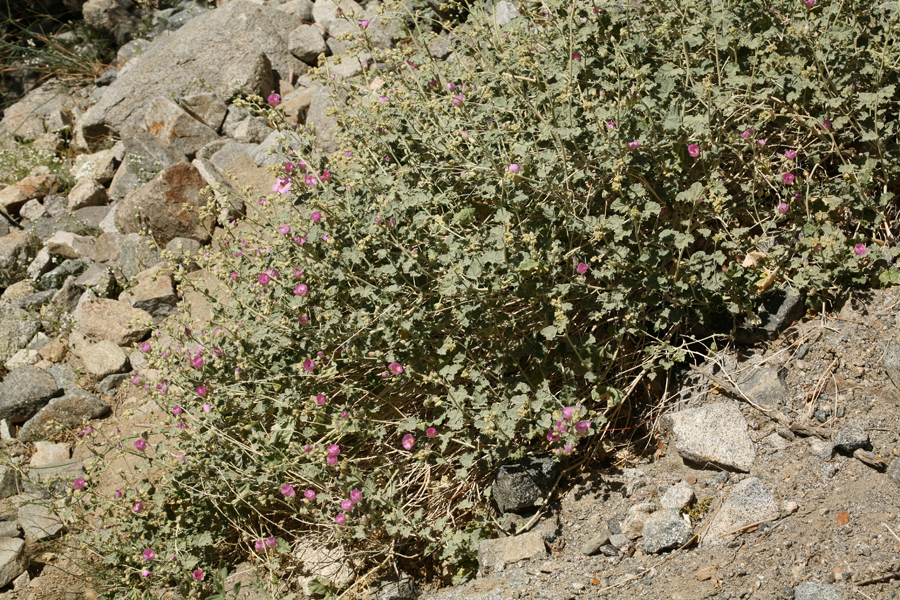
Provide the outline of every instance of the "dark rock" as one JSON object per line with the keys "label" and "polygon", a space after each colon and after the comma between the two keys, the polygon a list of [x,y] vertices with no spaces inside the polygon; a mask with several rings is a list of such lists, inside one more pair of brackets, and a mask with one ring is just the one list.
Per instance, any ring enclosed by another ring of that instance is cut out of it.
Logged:
{"label": "dark rock", "polygon": [[19,441],[37,441],[53,435],[57,430],[74,428],[80,426],[82,422],[105,417],[110,413],[110,406],[93,395],[80,388],[74,388],[63,396],[52,400],[34,416],[25,423],[19,431],[18,437]]}
{"label": "dark rock", "polygon": [[803,316],[805,312],[805,293],[792,289],[778,289],[772,291],[763,298],[757,312],[762,324],[753,327],[747,326],[739,327],[735,333],[735,339],[740,343],[755,343],[761,341],[774,339],[792,323]]}
{"label": "dark rock", "polygon": [[0,287],[5,287],[21,279],[25,273],[27,265],[36,255],[40,247],[40,240],[28,232],[22,231],[14,231],[0,238]]}
{"label": "dark rock", "polygon": [[79,274],[83,272],[87,269],[87,263],[82,259],[69,259],[64,262],[41,277],[39,282],[42,288],[47,289],[59,289],[68,278]]}
{"label": "dark rock", "polygon": [[652,514],[645,522],[642,532],[642,545],[645,553],[652,554],[665,550],[679,548],[691,538],[692,532],[691,528],[685,521],[678,509],[663,509]]}
{"label": "dark rock", "polygon": [[77,380],[77,374],[68,365],[62,364],[56,364],[49,368],[47,371],[53,378],[57,386],[66,393],[78,387]]}
{"label": "dark rock", "polygon": [[52,375],[42,369],[29,365],[23,365],[11,371],[0,385],[0,419],[4,419],[11,423],[18,423],[26,421],[31,418],[53,398],[59,393],[60,389]]}
{"label": "dark rock", "polygon": [[29,311],[38,311],[51,300],[54,295],[58,290],[54,288],[33,294],[10,303],[10,308],[18,308]]}
{"label": "dark rock", "polygon": [[839,431],[833,438],[834,447],[837,452],[845,454],[852,454],[856,449],[871,450],[872,446],[868,434],[861,423],[857,421],[853,421]]}
{"label": "dark rock", "polygon": [[495,479],[492,494],[500,512],[517,512],[534,506],[546,496],[559,473],[559,465],[549,457],[528,456],[513,463],[501,466],[498,470]]}
{"label": "dark rock", "polygon": [[133,282],[138,274],[160,262],[160,250],[151,239],[135,233],[125,235],[122,241],[119,259],[119,267],[126,284]]}
{"label": "dark rock", "polygon": [[112,394],[117,390],[120,385],[129,381],[134,376],[130,373],[121,373],[119,374],[113,374],[106,377],[98,384],[98,388],[101,394],[107,395]]}
{"label": "dark rock", "polygon": [[784,369],[773,365],[769,365],[755,370],[746,378],[739,382],[740,389],[755,403],[763,406],[783,404],[790,396],[790,392],[785,382],[786,373]]}

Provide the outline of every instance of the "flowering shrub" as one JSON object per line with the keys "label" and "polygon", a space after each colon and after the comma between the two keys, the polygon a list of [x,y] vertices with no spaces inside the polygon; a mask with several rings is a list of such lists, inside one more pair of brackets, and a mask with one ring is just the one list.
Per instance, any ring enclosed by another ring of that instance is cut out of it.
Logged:
{"label": "flowering shrub", "polygon": [[[897,278],[871,247],[884,242],[897,181],[895,85],[897,14],[888,4],[749,0],[727,9],[706,0],[663,0],[634,9],[557,0],[522,7],[522,15],[500,28],[475,6],[454,39],[455,55],[439,63],[426,51],[430,33],[413,33],[402,49],[386,52],[367,47],[373,62],[357,84],[323,76],[349,104],[339,111],[342,149],[328,157],[310,150],[314,132],[300,130],[286,141],[287,160],[267,197],[249,200],[252,215],[219,235],[220,250],[204,263],[220,288],[206,291],[214,316],[204,329],[182,315],[150,341],[147,355],[158,380],[136,383],[159,391],[169,419],[164,444],[132,443],[135,452],[155,461],[107,512],[120,520],[106,561],[129,565],[128,586],[146,586],[144,548],[175,558],[163,573],[203,585],[192,571],[251,556],[278,573],[299,566],[306,543],[343,551],[348,569],[359,572],[405,557],[435,573],[434,563],[465,564],[495,523],[489,504],[492,468],[527,453],[570,454],[584,438],[597,442],[645,380],[682,358],[681,338],[696,328],[751,315],[756,296],[778,281],[823,295],[838,286]],[[309,584],[324,593],[342,584],[320,578]]]}

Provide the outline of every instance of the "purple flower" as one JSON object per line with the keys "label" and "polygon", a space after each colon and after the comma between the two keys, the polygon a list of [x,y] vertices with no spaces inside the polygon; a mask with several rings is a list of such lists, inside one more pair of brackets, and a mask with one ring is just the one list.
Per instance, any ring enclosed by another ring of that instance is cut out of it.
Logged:
{"label": "purple flower", "polygon": [[335,517],[335,523],[340,526],[342,526],[346,524],[347,520],[346,515],[343,513],[338,513]]}
{"label": "purple flower", "polygon": [[353,502],[350,500],[343,500],[340,504],[341,510],[345,512],[348,512],[353,509]]}
{"label": "purple flower", "polygon": [[796,155],[796,150],[789,150],[785,151],[784,155],[786,159],[791,160],[795,159]]}
{"label": "purple flower", "polygon": [[201,569],[197,569],[192,572],[192,576],[194,580],[199,581],[203,579],[204,577],[204,573]]}
{"label": "purple flower", "polygon": [[451,102],[454,106],[459,106],[463,104],[464,100],[464,96],[463,94],[459,94],[452,99]]}
{"label": "purple flower", "polygon": [[277,538],[273,536],[266,538],[265,542],[265,546],[273,548],[277,545]]}
{"label": "purple flower", "polygon": [[401,445],[408,451],[410,451],[414,447],[415,443],[415,437],[411,434],[406,434],[402,439]]}
{"label": "purple flower", "polygon": [[581,262],[579,262],[576,268],[576,270],[579,274],[583,275],[584,274],[588,271],[589,267],[585,263]]}
{"label": "purple flower", "polygon": [[312,372],[315,368],[315,361],[309,358],[308,358],[304,360],[303,365],[302,365],[304,370],[308,372]]}
{"label": "purple flower", "polygon": [[280,103],[281,99],[280,95],[276,93],[273,93],[269,95],[267,99],[268,103],[272,106],[276,106]]}
{"label": "purple flower", "polygon": [[315,499],[316,497],[316,493],[313,489],[309,489],[303,493],[306,499],[311,501]]}
{"label": "purple flower", "polygon": [[357,489],[355,489],[351,491],[350,495],[350,499],[353,503],[357,503],[361,501],[363,497],[363,495],[361,491]]}
{"label": "purple flower", "polygon": [[283,235],[287,235],[290,233],[291,229],[289,225],[278,226],[278,231]]}
{"label": "purple flower", "polygon": [[789,185],[794,183],[795,179],[795,177],[793,173],[787,172],[783,174],[782,175],[782,179],[784,183]]}
{"label": "purple flower", "polygon": [[788,212],[789,208],[788,204],[783,202],[780,202],[776,207],[777,212],[781,214],[785,214]]}
{"label": "purple flower", "polygon": [[867,249],[866,245],[862,243],[859,243],[854,246],[854,251],[857,255],[862,256],[866,254],[867,250]]}
{"label": "purple flower", "polygon": [[307,294],[308,288],[305,284],[298,284],[295,288],[294,290],[294,294],[299,296],[303,296]]}
{"label": "purple flower", "polygon": [[199,369],[203,367],[204,361],[201,355],[198,354],[193,357],[190,362],[193,367]]}
{"label": "purple flower", "polygon": [[628,147],[633,150],[637,149],[640,145],[640,143],[638,140],[634,140],[628,143]]}
{"label": "purple flower", "polygon": [[148,353],[151,351],[152,347],[150,343],[148,342],[144,342],[140,345],[139,349],[144,353]]}
{"label": "purple flower", "polygon": [[296,496],[296,492],[294,488],[286,483],[281,486],[280,490],[283,495],[288,498],[292,498]]}
{"label": "purple flower", "polygon": [[86,484],[84,479],[82,478],[76,478],[73,483],[73,487],[75,490],[79,490],[84,488]]}
{"label": "purple flower", "polygon": [[149,561],[154,560],[156,556],[154,551],[150,548],[146,549],[142,552],[142,556],[145,561]]}
{"label": "purple flower", "polygon": [[310,220],[316,223],[320,222],[322,218],[322,216],[320,212],[316,211],[317,212],[313,212],[310,216]]}
{"label": "purple flower", "polygon": [[309,320],[308,317],[304,316],[300,316],[298,319],[298,322],[302,325],[308,324]]}
{"label": "purple flower", "polygon": [[141,576],[145,578],[149,578],[151,575],[151,571],[145,569],[141,571]]}
{"label": "purple flower", "polygon": [[265,548],[265,543],[264,541],[260,539],[255,541],[254,546],[255,550],[262,552]]}
{"label": "purple flower", "polygon": [[748,139],[754,135],[755,131],[753,128],[749,128],[741,133],[741,135],[744,139]]}
{"label": "purple flower", "polygon": [[696,144],[690,144],[688,147],[688,152],[691,157],[698,157],[700,153],[700,147]]}
{"label": "purple flower", "polygon": [[437,433],[436,428],[432,427],[430,427],[426,429],[426,435],[428,438],[432,438],[436,437]]}
{"label": "purple flower", "polygon": [[366,20],[364,19],[358,21],[358,26],[363,29],[367,28],[370,24],[370,20]]}
{"label": "purple flower", "polygon": [[176,405],[177,406],[173,407],[172,412],[176,416],[181,414],[183,411],[183,409],[181,407]]}
{"label": "purple flower", "polygon": [[328,455],[335,456],[337,456],[341,451],[340,446],[336,444],[332,444],[327,447],[327,451]]}
{"label": "purple flower", "polygon": [[575,424],[575,428],[576,434],[581,435],[585,434],[589,429],[592,424],[588,421],[580,421]]}
{"label": "purple flower", "polygon": [[132,508],[133,512],[138,513],[139,513],[143,510],[143,506],[142,502],[139,501],[134,504]]}
{"label": "purple flower", "polygon": [[394,362],[388,365],[389,370],[392,374],[397,375],[401,374],[404,370],[403,366],[400,363]]}
{"label": "purple flower", "polygon": [[139,451],[143,451],[145,450],[147,446],[147,442],[142,438],[138,438],[134,443],[134,447]]}

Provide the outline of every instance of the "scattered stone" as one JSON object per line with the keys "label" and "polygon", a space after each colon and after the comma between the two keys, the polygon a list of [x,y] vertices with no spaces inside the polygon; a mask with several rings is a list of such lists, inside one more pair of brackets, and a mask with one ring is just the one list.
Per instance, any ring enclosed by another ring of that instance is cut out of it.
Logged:
{"label": "scattered stone", "polygon": [[678,548],[684,545],[691,538],[692,532],[691,528],[686,522],[677,508],[669,508],[655,512],[646,520],[642,532],[642,545],[644,553],[653,554],[665,550]]}
{"label": "scattered stone", "polygon": [[168,167],[187,160],[186,156],[143,129],[132,131],[123,139],[125,156],[110,185],[108,195],[112,198],[122,198],[130,192],[153,179],[159,172]]}
{"label": "scattered stone", "polygon": [[69,173],[77,180],[93,180],[104,185],[109,184],[115,174],[117,166],[124,152],[124,146],[119,143],[116,147],[104,150],[91,154],[81,154],[75,160]]}
{"label": "scattered stone", "polygon": [[96,180],[87,177],[79,180],[69,193],[67,206],[69,210],[74,210],[86,207],[105,205],[109,200],[107,192],[104,186]]}
{"label": "scattered stone", "polygon": [[[39,282],[41,287],[59,291],[67,280],[72,279],[87,269],[87,263],[82,259],[70,259],[62,262],[60,265],[41,276]],[[50,297],[46,300],[50,301]]]}
{"label": "scattered stone", "polygon": [[0,465],[0,499],[4,499],[22,492],[22,486],[18,474],[14,468],[10,466],[4,466]]}
{"label": "scattered stone", "polygon": [[36,365],[40,359],[38,352],[37,350],[22,349],[17,352],[4,364],[7,370],[11,371],[19,367],[29,365]]}
{"label": "scattered stone", "polygon": [[51,80],[29,93],[19,101],[5,109],[4,116],[0,124],[0,135],[10,135],[32,141],[39,138],[48,132],[58,132],[71,127],[73,111],[81,109],[83,101],[69,94],[69,90],[57,80]]}
{"label": "scattered stone", "polygon": [[720,403],[670,414],[663,417],[663,424],[671,433],[675,447],[681,457],[689,461],[704,467],[712,466],[730,470],[748,472],[756,458],[753,444],[748,432],[747,423],[739,409],[733,405]]}
{"label": "scattered stone", "polygon": [[58,364],[49,368],[46,372],[50,373],[56,383],[63,391],[67,393],[77,388],[77,374],[68,365]]}
{"label": "scattered stone", "polygon": [[159,263],[161,258],[159,249],[151,238],[144,237],[134,232],[123,237],[121,241],[119,260],[119,267],[126,282],[131,283],[135,281],[137,274]]}
{"label": "scattered stone", "polygon": [[207,185],[196,167],[188,163],[179,163],[163,170],[151,182],[128,194],[119,205],[116,218],[116,225],[119,230],[126,233],[137,233],[146,227],[160,245],[164,245],[176,237],[188,237],[204,243],[209,242],[216,217],[210,215],[201,219],[198,213],[208,201],[200,196],[200,191]]}
{"label": "scattered stone", "polygon": [[754,477],[750,477],[735,485],[708,527],[702,539],[702,546],[712,546],[722,544],[729,541],[730,537],[726,535],[732,533],[737,529],[762,521],[777,519],[781,513],[778,503],[771,491],[758,479]]}
{"label": "scattered stone", "polygon": [[74,388],[63,396],[52,400],[33,417],[25,423],[19,431],[18,439],[24,442],[37,441],[60,430],[70,429],[81,426],[84,421],[102,418],[108,415],[110,411],[109,405],[93,395],[79,388]]}
{"label": "scattered stone", "polygon": [[531,560],[545,557],[547,553],[543,539],[540,532],[532,531],[518,536],[481,541],[479,547],[479,574],[484,575],[489,573],[502,571],[506,565],[523,560]]}
{"label": "scattered stone", "polygon": [[805,294],[794,289],[774,289],[763,298],[757,312],[761,325],[751,327],[745,326],[740,327],[735,333],[735,339],[740,343],[754,343],[762,341],[775,339],[785,329],[795,321],[803,317],[805,310]]}
{"label": "scattered stone", "polygon": [[[336,133],[337,125],[337,117],[328,113],[334,110],[335,100],[331,98],[328,88],[321,86],[316,88],[313,93],[307,115],[307,124],[313,124],[315,128],[316,144],[323,152],[328,153],[336,152],[340,146]],[[355,59],[351,58],[344,61],[349,64],[359,61]]]}
{"label": "scattered stone", "polygon": [[64,532],[64,527],[58,516],[49,508],[47,501],[36,496],[24,496],[25,502],[18,508],[18,524],[23,531],[26,539],[37,541],[52,539]]}
{"label": "scattered stone", "polygon": [[372,598],[375,600],[414,600],[419,597],[420,591],[414,580],[405,573],[401,573],[399,580],[382,580],[374,583],[372,587]]}
{"label": "scattered stone", "polygon": [[129,381],[132,377],[132,373],[122,373],[118,374],[112,374],[103,379],[98,385],[98,389],[101,394],[108,395],[112,394],[124,383]]}
{"label": "scattered stone", "polygon": [[645,524],[652,514],[660,509],[658,504],[651,502],[644,502],[632,506],[628,509],[626,517],[621,525],[621,533],[625,535],[632,540],[641,537]]}
{"label": "scattered stone", "polygon": [[74,277],[68,277],[63,283],[61,288],[54,293],[42,315],[42,321],[46,329],[50,330],[60,322],[68,320],[71,312],[74,311],[85,290],[77,281]]}
{"label": "scattered stone", "polygon": [[114,300],[98,298],[92,300],[80,302],[74,312],[75,327],[86,335],[90,335],[111,341],[119,346],[129,346],[146,338],[151,331],[152,317],[147,312],[132,307],[125,303]]}
{"label": "scattered stone", "polygon": [[68,444],[38,441],[34,443],[35,451],[30,460],[29,466],[35,468],[45,467],[45,466],[66,461],[70,459],[70,449]]}
{"label": "scattered stone", "polygon": [[0,297],[0,306],[4,305],[8,305],[16,301],[32,295],[37,291],[31,281],[25,280],[14,283],[6,288]]}
{"label": "scattered stone", "polygon": [[340,547],[328,548],[318,547],[306,542],[301,542],[296,547],[293,554],[294,558],[302,565],[302,572],[308,576],[301,579],[301,584],[308,597],[308,582],[316,577],[322,577],[330,581],[337,587],[345,587],[353,581],[354,574],[351,563],[344,552]]}
{"label": "scattered stone", "polygon": [[[91,266],[73,282],[78,286],[85,289],[91,289],[97,297],[108,297],[115,287],[115,278],[110,268],[104,264],[96,263]],[[72,309],[78,303],[76,297]]]}
{"label": "scattered stone", "polygon": [[33,221],[49,215],[41,202],[33,199],[25,203],[20,209],[19,213],[21,218]]}
{"label": "scattered stone", "polygon": [[693,487],[686,482],[682,481],[677,484],[669,488],[660,500],[660,504],[663,509],[682,509],[693,501],[695,497]]}
{"label": "scattered stone", "polygon": [[[211,161],[197,158],[191,162],[212,190],[214,198],[220,207],[216,219],[219,226],[224,226],[241,216],[244,211],[244,205],[238,196],[230,180],[219,173]],[[174,238],[178,239],[189,239],[187,238]]]}
{"label": "scattered stone", "polygon": [[608,524],[604,522],[592,536],[592,537],[583,544],[580,549],[581,554],[588,556],[593,556],[600,552],[602,547],[610,544],[610,533]]}
{"label": "scattered stone", "polygon": [[0,587],[6,586],[26,571],[29,565],[29,560],[25,552],[25,543],[22,539],[9,537],[2,537],[0,540]]}
{"label": "scattered stone", "polygon": [[859,448],[853,452],[853,457],[877,471],[884,471],[888,466],[875,454]]}
{"label": "scattered stone", "polygon": [[494,499],[501,513],[510,512],[517,512],[534,506],[546,496],[559,473],[559,465],[548,456],[529,456],[512,463],[501,466],[497,471],[492,493]]}
{"label": "scattered stone", "polygon": [[287,122],[292,125],[300,125],[306,122],[308,111],[316,88],[299,88],[284,98],[279,107],[284,114]]}
{"label": "scattered stone", "polygon": [[246,143],[262,143],[273,130],[265,119],[255,116],[251,116],[241,121],[235,129],[233,137],[236,141]]}
{"label": "scattered stone", "polygon": [[40,247],[40,241],[36,236],[24,231],[14,231],[0,238],[0,287],[11,285],[20,279],[29,261],[34,258]]}
{"label": "scattered stone", "polygon": [[91,258],[94,252],[95,239],[92,237],[77,235],[73,233],[64,231],[59,231],[44,243],[51,256],[57,256],[70,259],[74,259],[86,257]]}
{"label": "scattered stone", "polygon": [[56,191],[59,184],[58,176],[51,174],[27,177],[5,188],[0,191],[0,210],[14,216],[18,215],[21,207],[30,200],[35,199],[39,200]]}
{"label": "scattered stone", "polygon": [[[20,537],[21,534],[17,522],[12,519],[10,520],[0,521],[0,538],[7,537]],[[10,515],[3,515],[3,517],[7,517]]]}
{"label": "scattered stone", "polygon": [[838,453],[851,454],[858,449],[871,450],[872,446],[868,434],[865,430],[862,423],[858,421],[853,421],[839,431],[833,438],[834,448]]}
{"label": "scattered stone", "polygon": [[119,296],[119,301],[128,303],[134,307],[145,311],[153,317],[155,323],[159,323],[167,317],[175,313],[178,301],[178,297],[175,291],[174,282],[170,274],[158,274],[153,276],[140,279],[137,285]]}
{"label": "scattered stone", "polygon": [[31,418],[55,396],[59,393],[60,389],[51,375],[42,369],[30,365],[26,365],[15,369],[9,373],[0,385],[0,419],[4,419],[11,423],[20,423]]}
{"label": "scattered stone", "polygon": [[175,238],[166,245],[166,251],[170,252],[175,255],[176,264],[181,263],[188,272],[195,271],[198,267],[194,259],[200,254],[202,246],[198,241],[188,238]]}
{"label": "scattered stone", "polygon": [[5,363],[17,352],[26,346],[29,342],[40,329],[40,323],[24,309],[9,307],[0,307],[0,362]]}
{"label": "scattered stone", "polygon": [[789,444],[785,438],[778,432],[773,432],[761,440],[761,444],[773,450],[783,450],[789,447]]}
{"label": "scattered stone", "polygon": [[88,374],[96,381],[103,379],[110,375],[123,373],[129,370],[129,363],[126,354],[114,343],[108,340],[103,340],[95,344],[92,344],[81,353],[81,358]]}
{"label": "scattered stone", "polygon": [[317,57],[321,54],[326,53],[327,49],[323,30],[319,27],[312,25],[303,24],[291,32],[289,36],[288,49],[294,56],[306,63],[312,65],[317,65]]}
{"label": "scattered stone", "polygon": [[228,107],[215,93],[209,92],[200,93],[188,95],[181,99],[180,103],[183,108],[195,118],[215,131],[220,131],[227,113]]}
{"label": "scattered stone", "polygon": [[817,438],[810,438],[809,448],[809,452],[811,455],[824,461],[829,461],[833,458],[834,452],[834,444],[829,441],[820,440]]}
{"label": "scattered stone", "polygon": [[794,590],[794,600],[844,600],[845,596],[842,590],[834,586],[825,584],[819,584],[807,581],[796,586]]}
{"label": "scattered stone", "polygon": [[506,0],[501,0],[496,3],[494,10],[494,19],[498,27],[502,27],[520,16],[519,10],[514,3]]}

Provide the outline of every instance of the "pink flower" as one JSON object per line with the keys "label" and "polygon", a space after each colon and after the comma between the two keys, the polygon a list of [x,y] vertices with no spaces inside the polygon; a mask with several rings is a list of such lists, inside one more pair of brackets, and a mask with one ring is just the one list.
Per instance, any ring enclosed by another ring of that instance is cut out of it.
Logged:
{"label": "pink flower", "polygon": [[634,140],[628,143],[628,147],[633,150],[637,149],[640,145],[640,143],[638,140]]}
{"label": "pink flower", "polygon": [[134,443],[134,447],[139,451],[143,451],[145,450],[147,446],[147,442],[142,438],[138,438]]}
{"label": "pink flower", "polygon": [[283,235],[286,235],[290,233],[291,229],[289,225],[285,225],[278,227],[278,231]]}
{"label": "pink flower", "polygon": [[456,85],[455,84],[451,82],[446,85],[447,90],[449,91],[453,91],[456,89]]}
{"label": "pink flower", "polygon": [[204,361],[201,355],[198,354],[193,357],[190,362],[193,367],[199,369],[203,367]]}
{"label": "pink flower", "polygon": [[854,246],[854,251],[856,255],[862,256],[866,254],[867,250],[867,249],[866,245],[862,243],[859,243]]}
{"label": "pink flower", "polygon": [[805,0],[805,5],[810,8],[814,6],[816,2],[816,0]]}
{"label": "pink flower", "polygon": [[463,104],[464,100],[464,96],[463,94],[459,94],[452,99],[451,102],[454,106],[459,106]]}
{"label": "pink flower", "polygon": [[316,211],[317,212],[313,212],[310,216],[310,220],[311,220],[316,223],[320,222],[322,218],[322,216],[320,212]]}
{"label": "pink flower", "polygon": [[206,413],[209,413],[211,410],[211,406],[208,404],[203,404],[202,407],[202,411]]}
{"label": "pink flower", "polygon": [[73,483],[73,487],[75,490],[79,490],[84,488],[86,484],[84,479],[82,478],[76,478]]}
{"label": "pink flower", "polygon": [[326,402],[326,398],[324,395],[320,394],[316,396],[316,401],[318,405],[324,405]]}
{"label": "pink flower", "polygon": [[566,407],[562,410],[562,412],[563,418],[567,421],[571,419],[574,413],[574,407],[570,406]]}
{"label": "pink flower", "polygon": [[415,443],[415,437],[411,434],[406,434],[402,439],[402,445],[408,452],[414,447]]}
{"label": "pink flower", "polygon": [[205,386],[201,385],[196,388],[195,392],[198,396],[203,397],[207,394],[208,390]]}
{"label": "pink flower", "polygon": [[575,428],[576,434],[581,435],[585,434],[589,429],[592,424],[588,421],[580,421],[575,424]]}
{"label": "pink flower", "polygon": [[255,550],[256,550],[261,552],[265,550],[265,543],[262,539],[255,541],[254,546]]}
{"label": "pink flower", "polygon": [[304,495],[306,499],[311,501],[315,499],[316,497],[316,493],[313,489],[308,489],[304,494]]}
{"label": "pink flower", "polygon": [[145,578],[149,578],[151,575],[151,571],[145,569],[141,571],[141,576]]}
{"label": "pink flower", "polygon": [[334,455],[328,455],[326,458],[326,463],[331,466],[333,466],[337,465],[338,461],[338,457]]}
{"label": "pink flower", "polygon": [[140,345],[139,349],[144,353],[148,353],[151,351],[152,347],[150,343],[148,342],[144,342]]}
{"label": "pink flower", "polygon": [[584,274],[588,271],[589,267],[585,263],[581,262],[579,262],[576,268],[576,270],[579,274],[583,275]]}
{"label": "pink flower", "polygon": [[747,139],[748,139],[754,135],[755,131],[753,128],[749,128],[741,133],[742,138]]}
{"label": "pink flower", "polygon": [[573,52],[572,55],[572,59],[579,62],[582,60],[582,56],[581,54],[577,52]]}
{"label": "pink flower", "polygon": [[436,428],[432,427],[430,427],[426,429],[426,435],[428,438],[432,438],[436,437],[437,433]]}
{"label": "pink flower", "polygon": [[338,513],[335,517],[335,521],[337,525],[342,526],[346,524],[347,520],[346,515],[343,513]]}
{"label": "pink flower", "polygon": [[828,119],[824,119],[821,123],[822,127],[827,130],[829,130],[832,128],[832,124],[830,120]]}
{"label": "pink flower", "polygon": [[204,573],[201,569],[197,569],[192,572],[192,576],[194,580],[199,581],[203,579],[204,577]]}
{"label": "pink flower", "polygon": [[797,154],[795,150],[788,150],[786,151],[785,151],[784,155],[786,159],[791,160],[795,159],[796,155]]}
{"label": "pink flower", "polygon": [[392,374],[397,375],[403,373],[404,369],[402,365],[396,362],[393,362],[388,366],[389,370]]}
{"label": "pink flower", "polygon": [[140,375],[135,375],[131,380],[132,385],[136,386],[140,385]]}
{"label": "pink flower", "polygon": [[567,430],[567,426],[566,421],[558,421],[554,426],[554,427],[559,433],[563,433]]}
{"label": "pink flower", "polygon": [[795,178],[794,174],[790,172],[785,172],[787,173],[782,174],[782,179],[784,183],[789,185],[794,183],[795,179]]}
{"label": "pink flower", "polygon": [[370,20],[366,20],[364,19],[358,21],[358,26],[363,29],[367,28],[370,24]]}
{"label": "pink flower", "polygon": [[519,173],[520,171],[520,165],[516,163],[513,163],[508,166],[508,171],[514,174]]}
{"label": "pink flower", "polygon": [[307,294],[308,288],[305,284],[298,284],[295,288],[294,290],[294,294],[299,296],[303,296]]}
{"label": "pink flower", "polygon": [[308,324],[309,320],[308,317],[304,316],[300,316],[298,319],[299,323],[302,325]]}
{"label": "pink flower", "polygon": [[115,498],[119,499],[122,498],[123,494],[121,490],[116,490],[114,494]]}
{"label": "pink flower", "polygon": [[308,358],[304,360],[303,365],[303,369],[308,372],[312,372],[315,368],[315,363],[312,359]]}
{"label": "pink flower", "polygon": [[327,447],[327,452],[329,455],[336,456],[341,452],[340,446],[336,444],[332,444]]}
{"label": "pink flower", "polygon": [[183,412],[182,408],[180,406],[176,406],[172,408],[172,413],[177,416]]}
{"label": "pink flower", "polygon": [[785,214],[788,212],[789,208],[788,204],[783,202],[780,202],[776,207],[777,212],[781,214]]}
{"label": "pink flower", "polygon": [[296,496],[296,492],[294,488],[290,485],[286,483],[281,486],[280,490],[283,495],[288,498],[292,498]]}
{"label": "pink flower", "polygon": [[549,442],[555,442],[559,440],[559,433],[555,431],[552,430],[547,433],[546,438]]}
{"label": "pink flower", "polygon": [[361,501],[363,497],[363,495],[361,491],[357,489],[355,489],[351,491],[350,495],[350,499],[353,503],[357,503]]}
{"label": "pink flower", "polygon": [[606,125],[609,129],[613,129],[616,127],[616,123],[613,121],[608,121],[606,124]]}
{"label": "pink flower", "polygon": [[145,549],[142,553],[142,556],[145,561],[149,561],[154,559],[156,557],[155,552],[151,549],[147,548],[149,549]]}
{"label": "pink flower", "polygon": [[272,191],[282,194],[287,194],[290,190],[292,184],[291,182],[291,178],[287,177],[283,178],[279,177],[276,182],[272,187]]}
{"label": "pink flower", "polygon": [[232,272],[230,276],[230,278],[234,281],[236,281],[239,277],[238,273],[236,272]]}
{"label": "pink flower", "polygon": [[142,512],[143,506],[142,502],[139,501],[134,504],[132,508],[133,512],[138,513]]}
{"label": "pink flower", "polygon": [[757,141],[757,143],[760,147],[765,146],[766,142],[766,140],[765,139],[761,139]]}
{"label": "pink flower", "polygon": [[268,103],[272,106],[276,106],[280,103],[281,99],[280,95],[276,93],[273,93],[269,95],[267,99]]}
{"label": "pink flower", "polygon": [[567,455],[572,453],[573,449],[574,450],[573,446],[567,444],[562,448],[562,453]]}
{"label": "pink flower", "polygon": [[309,186],[314,186],[317,184],[317,180],[316,176],[311,174],[307,174],[304,179],[306,185]]}
{"label": "pink flower", "polygon": [[272,537],[268,537],[265,541],[265,545],[268,547],[275,547],[277,544],[277,538],[273,536]]}
{"label": "pink flower", "polygon": [[698,157],[700,153],[700,147],[696,144],[690,144],[688,147],[688,152],[691,157]]}
{"label": "pink flower", "polygon": [[352,501],[350,500],[343,500],[340,504],[341,510],[345,512],[348,512],[352,510],[354,505]]}
{"label": "pink flower", "polygon": [[285,173],[289,174],[292,173],[295,167],[293,163],[287,160],[284,164],[284,169]]}
{"label": "pink flower", "polygon": [[328,170],[324,170],[320,177],[319,177],[322,182],[330,180],[331,176],[331,174]]}

